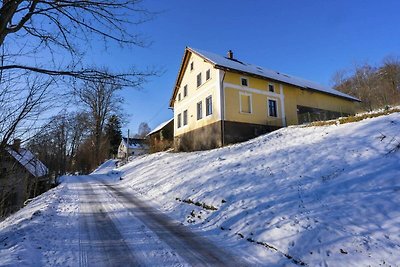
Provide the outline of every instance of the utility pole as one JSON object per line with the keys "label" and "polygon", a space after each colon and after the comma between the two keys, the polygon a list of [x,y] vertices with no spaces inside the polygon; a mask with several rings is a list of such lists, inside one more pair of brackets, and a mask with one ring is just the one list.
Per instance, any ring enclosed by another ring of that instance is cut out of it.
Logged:
{"label": "utility pole", "polygon": [[126,162],[128,159],[129,149],[130,135],[129,129],[128,128],[127,135],[127,143],[126,158]]}

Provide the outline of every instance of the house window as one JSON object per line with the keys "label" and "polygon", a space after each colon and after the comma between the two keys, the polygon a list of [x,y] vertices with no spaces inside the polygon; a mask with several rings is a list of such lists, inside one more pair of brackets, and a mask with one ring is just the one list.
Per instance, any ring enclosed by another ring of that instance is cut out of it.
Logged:
{"label": "house window", "polygon": [[181,114],[178,114],[177,119],[177,128],[180,128],[181,126]]}
{"label": "house window", "polygon": [[190,65],[190,70],[192,71],[194,68],[194,62],[191,62]]}
{"label": "house window", "polygon": [[203,119],[202,118],[202,101],[201,101],[197,103],[197,120]]}
{"label": "house window", "polygon": [[186,109],[183,113],[183,124],[184,126],[187,125],[188,121],[188,116],[187,115],[188,111]]}
{"label": "house window", "polygon": [[197,87],[199,87],[202,83],[202,76],[200,72],[197,76]]}
{"label": "house window", "polygon": [[277,105],[275,100],[268,100],[268,108],[269,116],[273,117],[277,117]]}
{"label": "house window", "polygon": [[246,78],[241,78],[241,85],[244,86],[248,86],[248,79]]}
{"label": "house window", "polygon": [[184,88],[183,96],[186,97],[187,95],[187,85],[185,85]]}
{"label": "house window", "polygon": [[243,113],[252,113],[252,111],[251,94],[241,93],[240,94],[240,112]]}
{"label": "house window", "polygon": [[274,84],[269,84],[268,87],[270,92],[275,92],[275,88]]}
{"label": "house window", "polygon": [[181,101],[181,93],[179,93],[178,96],[178,101]]}
{"label": "house window", "polygon": [[207,116],[211,115],[213,111],[212,110],[212,96],[208,96],[206,99],[206,116]]}
{"label": "house window", "polygon": [[210,70],[209,68],[206,72],[206,80],[207,82],[210,78]]}

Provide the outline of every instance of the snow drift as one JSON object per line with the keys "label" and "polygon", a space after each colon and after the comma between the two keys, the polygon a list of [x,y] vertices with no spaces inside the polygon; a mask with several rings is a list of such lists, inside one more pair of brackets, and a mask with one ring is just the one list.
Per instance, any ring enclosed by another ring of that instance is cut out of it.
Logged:
{"label": "snow drift", "polygon": [[[270,257],[272,252],[311,266],[326,265],[346,266],[353,265],[397,265],[400,261],[400,158],[400,113],[348,124],[323,127],[288,127],[244,143],[209,151],[188,153],[160,153],[142,157],[121,168],[125,184],[155,203],[160,203],[162,209],[183,222],[220,237],[220,241],[227,246],[238,246],[256,255],[263,263],[282,265],[285,261]],[[203,208],[203,204],[218,209],[215,211]]]}
{"label": "snow drift", "polygon": [[[143,198],[153,203],[168,215],[190,227],[201,230],[207,238],[232,251],[240,251],[242,257],[254,256],[249,260],[256,264],[268,266],[308,265],[313,266],[397,266],[400,259],[400,112],[389,115],[348,124],[319,127],[288,127],[247,142],[209,151],[186,153],[160,153],[138,157],[132,162],[116,170],[112,161],[107,162],[87,179],[108,179],[132,189]],[[79,256],[77,220],[79,215],[79,197],[71,192],[68,177],[64,177],[64,182],[58,187],[33,200],[28,206],[0,223],[0,264],[9,266],[33,263],[37,265],[75,265]]]}

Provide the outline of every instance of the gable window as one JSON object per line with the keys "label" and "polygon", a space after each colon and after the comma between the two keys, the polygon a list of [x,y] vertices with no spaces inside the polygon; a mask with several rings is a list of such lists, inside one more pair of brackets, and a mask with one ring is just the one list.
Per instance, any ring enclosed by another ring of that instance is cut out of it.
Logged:
{"label": "gable window", "polygon": [[194,68],[194,62],[191,62],[190,65],[190,70],[192,71]]}
{"label": "gable window", "polygon": [[186,97],[187,95],[187,85],[185,85],[184,88],[183,97]]}
{"label": "gable window", "polygon": [[188,121],[188,116],[187,115],[188,111],[186,109],[183,113],[183,124],[184,126],[187,125]]}
{"label": "gable window", "polygon": [[179,93],[178,96],[178,101],[181,101],[181,93]]}
{"label": "gable window", "polygon": [[181,114],[178,114],[177,119],[177,128],[180,128],[181,126]]}
{"label": "gable window", "polygon": [[252,99],[251,94],[244,93],[240,93],[240,112],[243,113],[252,113]]}
{"label": "gable window", "polygon": [[212,108],[212,96],[208,96],[206,99],[206,116],[207,116],[211,115],[213,111]]}
{"label": "gable window", "polygon": [[202,76],[200,72],[197,76],[197,87],[199,87],[202,83]]}
{"label": "gable window", "polygon": [[244,86],[248,86],[248,79],[246,78],[241,78],[241,85]]}
{"label": "gable window", "polygon": [[269,84],[268,87],[270,92],[275,92],[275,88],[274,84]]}
{"label": "gable window", "polygon": [[203,119],[202,118],[202,101],[201,101],[197,103],[197,120]]}
{"label": "gable window", "polygon": [[272,117],[277,117],[277,104],[275,100],[268,100],[268,115]]}
{"label": "gable window", "polygon": [[206,80],[207,82],[210,78],[210,70],[209,68],[206,72]]}

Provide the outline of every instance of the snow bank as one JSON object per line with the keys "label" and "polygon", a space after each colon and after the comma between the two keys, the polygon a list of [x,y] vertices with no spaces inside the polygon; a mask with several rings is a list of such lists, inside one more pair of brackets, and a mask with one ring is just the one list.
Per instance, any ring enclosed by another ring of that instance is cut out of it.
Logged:
{"label": "snow bank", "polygon": [[[95,171],[93,175],[81,177],[83,181],[97,179],[119,182],[157,205],[168,215],[197,230],[202,230],[204,236],[233,251],[241,251],[240,256],[253,255],[263,266],[286,266],[304,263],[310,266],[397,266],[400,261],[400,134],[400,112],[389,115],[348,124],[319,127],[288,127],[244,143],[209,151],[186,153],[160,153],[139,157],[132,162],[116,170],[114,161],[108,161]],[[21,210],[0,223],[0,266],[75,266],[79,260],[79,194],[74,176],[64,176],[61,185],[38,197]]]}
{"label": "snow bank", "polygon": [[[395,148],[400,144],[400,113],[348,124],[323,127],[288,127],[248,142],[210,151],[187,153],[159,153],[140,158],[120,168],[125,184],[151,201],[158,203],[165,212],[186,224],[204,230],[207,236],[216,236],[227,247],[239,248],[258,257],[265,264],[286,265],[291,256],[298,263],[303,262],[312,266],[332,265],[336,266],[367,265],[397,265],[400,261],[400,150]],[[204,205],[218,210],[205,209]],[[281,255],[274,258],[272,254]]]}
{"label": "snow bank", "polygon": [[79,258],[79,238],[78,215],[78,208],[79,204],[78,195],[73,193],[70,189],[71,184],[67,183],[63,183],[57,187],[37,197],[25,207],[16,213],[10,216],[0,223],[0,266],[74,266]]}

